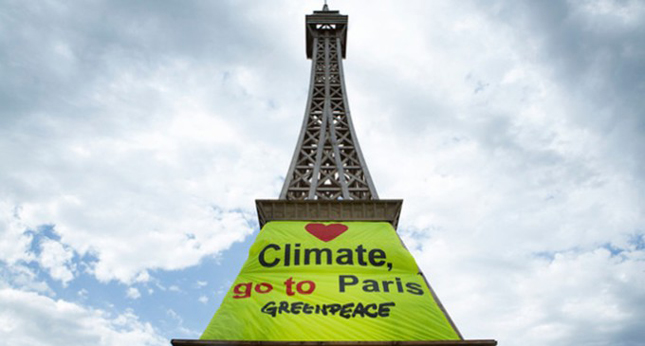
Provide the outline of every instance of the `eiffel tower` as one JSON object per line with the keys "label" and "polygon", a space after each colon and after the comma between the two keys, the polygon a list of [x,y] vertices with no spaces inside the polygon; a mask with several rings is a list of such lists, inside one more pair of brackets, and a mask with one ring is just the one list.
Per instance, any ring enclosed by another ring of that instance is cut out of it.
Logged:
{"label": "eiffel tower", "polygon": [[[361,222],[390,223],[396,230],[402,205],[401,199],[381,200],[378,195],[359,145],[350,115],[343,71],[343,60],[346,56],[348,16],[329,9],[326,2],[323,9],[306,16],[306,57],[312,60],[311,75],[308,98],[304,119],[296,147],[279,198],[275,200],[255,200],[259,221],[264,233],[264,225],[274,221],[295,222],[309,221],[328,222]],[[381,346],[390,345],[429,346],[433,345],[452,346],[482,345],[493,346],[498,343],[494,340],[464,340],[427,281],[423,278],[439,313],[454,335],[449,339],[442,339],[406,341],[297,341],[219,340],[171,340],[174,346],[203,345],[234,345],[241,346],[262,345],[271,346],[294,345],[306,346],[335,345],[366,345]],[[219,330],[232,328],[225,323]],[[394,235],[395,242],[400,242],[399,237]],[[275,244],[269,244],[275,248],[280,248]]]}
{"label": "eiffel tower", "polygon": [[306,57],[312,60],[311,76],[306,111],[297,145],[278,200],[257,200],[256,205],[261,226],[269,221],[288,220],[388,221],[396,227],[403,200],[380,200],[359,145],[351,118],[344,79],[343,60],[346,56],[348,16],[329,9],[326,2],[323,9],[306,16]]}

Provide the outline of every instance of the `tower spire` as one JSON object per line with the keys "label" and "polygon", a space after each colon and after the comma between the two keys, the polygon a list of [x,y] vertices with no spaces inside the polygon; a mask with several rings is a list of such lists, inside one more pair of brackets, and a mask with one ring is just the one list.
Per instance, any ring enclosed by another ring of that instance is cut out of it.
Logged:
{"label": "tower spire", "polygon": [[347,16],[335,11],[329,11],[326,0],[322,10],[306,17],[307,41],[307,57],[312,60],[311,76],[308,100],[303,124],[297,145],[279,199],[294,200],[377,200],[378,196],[359,145],[351,119],[346,92],[342,61],[346,54]]}

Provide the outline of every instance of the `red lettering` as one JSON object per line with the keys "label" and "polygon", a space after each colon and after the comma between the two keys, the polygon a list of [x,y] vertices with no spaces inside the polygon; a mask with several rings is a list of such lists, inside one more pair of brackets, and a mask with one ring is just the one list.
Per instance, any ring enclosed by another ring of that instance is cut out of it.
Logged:
{"label": "red lettering", "polygon": [[268,283],[261,283],[254,285],[251,281],[246,283],[241,283],[235,286],[233,290],[234,293],[233,298],[237,299],[250,298],[253,290],[260,294],[265,294],[273,290],[273,286]]}
{"label": "red lettering", "polygon": [[[302,281],[297,284],[296,288],[299,294],[310,294],[315,290],[316,286],[314,282],[309,280],[304,280],[306,281]],[[306,285],[305,284],[309,287],[306,290],[302,287]]]}
{"label": "red lettering", "polygon": [[242,283],[235,286],[233,292],[234,290],[235,296],[234,294],[233,298],[238,299],[243,298],[247,298],[251,296],[252,282],[247,282],[249,283]]}
{"label": "red lettering", "polygon": [[260,294],[264,294],[269,292],[272,291],[273,287],[271,284],[267,283],[260,283],[255,286],[255,291]]}
{"label": "red lettering", "polygon": [[284,283],[286,287],[286,292],[288,296],[292,296],[296,293],[293,292],[292,286],[294,282],[291,276],[289,279],[287,279]]}

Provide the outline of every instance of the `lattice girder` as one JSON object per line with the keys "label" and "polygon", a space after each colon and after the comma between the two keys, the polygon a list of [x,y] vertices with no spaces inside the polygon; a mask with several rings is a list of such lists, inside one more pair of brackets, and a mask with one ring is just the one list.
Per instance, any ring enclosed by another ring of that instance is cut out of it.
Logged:
{"label": "lattice girder", "polygon": [[324,24],[317,23],[315,15],[308,17],[308,55],[311,48],[312,68],[308,102],[300,136],[280,197],[289,200],[317,199],[332,200],[370,200],[379,199],[359,146],[352,123],[346,95],[342,64],[345,50],[346,24],[346,16],[338,15],[336,21],[333,13],[315,12],[324,14]]}

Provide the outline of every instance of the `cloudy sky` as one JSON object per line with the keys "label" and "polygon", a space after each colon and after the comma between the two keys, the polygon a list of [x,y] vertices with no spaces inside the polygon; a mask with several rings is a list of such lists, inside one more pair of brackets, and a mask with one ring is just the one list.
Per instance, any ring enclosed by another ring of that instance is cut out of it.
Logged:
{"label": "cloudy sky", "polygon": [[[258,229],[253,200],[277,197],[294,149],[305,106],[310,64],[305,58],[304,15],[322,6],[322,1],[271,0],[165,1],[40,1],[0,0],[0,338],[10,345],[168,345],[169,338],[196,338],[201,334],[239,270]],[[503,345],[645,345],[645,30],[644,1],[413,1],[337,0],[329,4],[350,17],[346,78],[351,109],[361,145],[380,197],[405,199],[399,231],[465,338],[495,338]]]}

